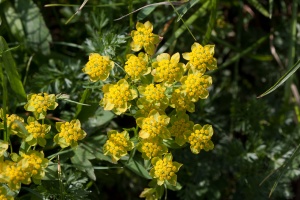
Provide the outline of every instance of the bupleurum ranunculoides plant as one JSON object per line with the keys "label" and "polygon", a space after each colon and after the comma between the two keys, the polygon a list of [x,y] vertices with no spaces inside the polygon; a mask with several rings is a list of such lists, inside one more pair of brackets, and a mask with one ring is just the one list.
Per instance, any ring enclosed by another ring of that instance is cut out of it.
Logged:
{"label": "bupleurum ranunculoides plant", "polygon": [[[53,139],[49,133],[51,129],[51,125],[45,123],[47,118],[47,112],[50,110],[54,110],[58,105],[57,101],[57,96],[53,94],[49,94],[44,92],[45,93],[31,94],[27,95],[27,102],[24,107],[27,112],[26,115],[29,115],[26,121],[21,117],[15,114],[4,114],[4,110],[0,108],[0,129],[8,136],[3,138],[7,140],[0,140],[0,199],[14,199],[14,197],[9,194],[17,195],[21,188],[21,184],[29,185],[30,183],[40,184],[45,175],[45,171],[50,161],[44,157],[43,149],[46,145],[48,140],[53,140],[54,142],[53,147],[58,147],[65,148],[69,146],[74,149],[77,147],[79,140],[82,140],[86,135],[85,131],[81,129],[81,125],[79,120],[75,119],[69,122],[56,122],[57,134]],[[13,147],[9,148],[11,144],[10,135],[15,135],[19,137],[21,142],[19,149],[19,152],[14,152]]]}
{"label": "bupleurum ranunculoides plant", "polygon": [[[155,56],[155,50],[161,39],[158,35],[152,33],[153,25],[148,21],[144,23],[137,22],[136,29],[131,32],[132,40],[130,44],[133,53],[128,54],[123,63],[114,58],[106,57],[109,55],[91,54],[88,62],[83,71],[87,74],[92,82],[101,80],[103,98],[99,101],[104,110],[111,111],[118,115],[125,114],[134,117],[136,121],[136,127],[119,132],[115,130],[108,131],[108,138],[103,147],[104,154],[110,156],[113,163],[123,159],[129,162],[135,158],[136,149],[140,152],[143,159],[151,162],[151,168],[148,173],[152,179],[149,185],[152,188],[146,188],[139,196],[148,199],[158,199],[162,197],[162,192],[167,185],[177,186],[177,174],[182,164],[173,161],[172,148],[184,148],[188,142],[192,153],[197,154],[202,150],[212,150],[214,146],[211,140],[213,133],[213,127],[207,124],[202,126],[191,121],[187,112],[195,112],[195,103],[200,100],[207,99],[209,95],[209,88],[212,84],[212,78],[204,73],[208,70],[213,70],[217,68],[217,62],[214,56],[214,45],[207,45],[203,46],[196,42],[191,46],[191,52],[181,53],[177,52],[172,55],[164,53]],[[101,60],[91,62],[91,57],[96,55],[105,57],[109,67],[99,67],[104,65]],[[117,69],[110,67],[115,65],[122,69],[117,78],[115,75]],[[93,73],[87,70],[87,66],[93,67]],[[187,63],[180,62],[181,56]],[[106,75],[99,78],[104,71]],[[130,156],[126,156],[130,150]],[[113,59],[115,64],[111,63]]]}

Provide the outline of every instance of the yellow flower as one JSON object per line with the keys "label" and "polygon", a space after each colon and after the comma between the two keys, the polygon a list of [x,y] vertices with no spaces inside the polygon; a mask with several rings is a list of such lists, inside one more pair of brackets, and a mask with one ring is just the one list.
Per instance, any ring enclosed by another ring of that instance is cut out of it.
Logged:
{"label": "yellow flower", "polygon": [[166,154],[163,159],[156,157],[151,160],[153,167],[150,171],[150,175],[154,178],[157,179],[157,183],[158,185],[162,185],[165,182],[167,182],[175,186],[177,182],[177,176],[175,173],[179,171],[179,168],[183,165],[177,162],[172,162],[172,154]]}
{"label": "yellow flower", "polygon": [[45,124],[41,124],[32,117],[28,117],[27,121],[28,125],[26,125],[26,129],[29,134],[26,138],[25,140],[29,145],[34,146],[38,144],[39,145],[43,147],[46,145],[46,142],[45,138],[46,134],[50,131],[51,127],[50,125]]}
{"label": "yellow flower", "polygon": [[153,29],[153,25],[148,21],[143,24],[139,22],[137,22],[136,27],[137,30],[133,30],[131,33],[131,36],[133,40],[131,44],[131,49],[134,51],[139,51],[143,48],[144,48],[145,52],[150,55],[153,55],[155,51],[155,45],[159,43],[160,42],[159,37],[158,35],[152,33]]}
{"label": "yellow flower", "polygon": [[3,161],[5,162],[0,162],[0,182],[5,183],[6,183],[11,190],[19,190],[21,186],[21,182],[22,183],[27,185],[31,183],[31,171],[26,169],[26,163],[22,162],[24,161],[22,160],[18,162],[14,162],[7,160]]}
{"label": "yellow flower", "polygon": [[177,112],[186,111],[186,110],[190,112],[195,112],[195,106],[193,102],[190,99],[183,95],[180,89],[175,89],[172,94],[171,98],[170,99],[170,106],[176,109]]}
{"label": "yellow flower", "polygon": [[137,55],[139,56],[132,55],[134,54],[129,54],[125,57],[127,57],[127,60],[124,67],[126,72],[130,77],[133,80],[139,80],[140,78],[140,76],[145,75],[150,73],[151,69],[151,68],[147,66],[148,64],[148,56],[142,52],[141,52]]}
{"label": "yellow flower", "polygon": [[189,116],[186,114],[182,112],[172,116],[170,122],[171,126],[169,129],[171,136],[175,136],[175,141],[178,145],[182,146],[183,145],[187,142],[188,138],[188,137],[191,133],[192,132],[194,123],[191,121],[189,121]]}
{"label": "yellow flower", "polygon": [[[15,114],[11,114],[11,115],[6,114],[6,123],[9,133],[13,135],[17,135],[22,138],[24,137],[24,119]],[[0,119],[2,119],[2,122],[0,122],[0,130],[3,129],[4,129],[4,117],[3,110],[1,107],[0,112]]]}
{"label": "yellow flower", "polygon": [[147,85],[138,87],[138,90],[143,97],[150,103],[154,103],[155,105],[155,106],[163,108],[164,107],[168,107],[165,105],[168,105],[168,99],[166,95],[165,96],[166,87],[165,87],[160,84],[155,84],[157,85],[151,84]]}
{"label": "yellow flower", "polygon": [[211,70],[213,70],[217,68],[217,62],[215,58],[213,57],[214,53],[214,45],[205,45],[204,47],[198,43],[194,43],[191,48],[192,51],[187,53],[183,53],[183,58],[190,61],[187,64],[187,68],[191,68],[194,72],[205,73],[206,69]]}
{"label": "yellow flower", "polygon": [[199,98],[204,99],[206,99],[207,98],[209,94],[207,89],[212,83],[212,79],[210,76],[206,75],[201,76],[203,75],[201,73],[197,73],[193,74],[194,73],[189,73],[188,76],[185,76],[180,80],[183,85],[182,86],[182,91],[185,97],[189,99],[189,100],[193,102],[197,102]]}
{"label": "yellow flower", "polygon": [[130,108],[131,104],[128,101],[135,99],[138,95],[136,90],[132,89],[130,89],[130,85],[128,83],[125,79],[121,79],[115,84],[108,84],[103,86],[104,98],[100,101],[100,105],[104,107],[104,110],[112,110],[115,114],[119,115],[126,112],[128,108]]}
{"label": "yellow flower", "polygon": [[47,110],[53,110],[59,105],[55,102],[56,100],[56,98],[54,94],[50,94],[50,95],[46,93],[40,93],[36,94],[31,94],[27,95],[27,99],[28,101],[26,105],[24,106],[25,110],[33,112],[36,119],[44,119],[46,115]]}
{"label": "yellow flower", "polygon": [[167,147],[162,143],[162,139],[156,138],[152,138],[148,139],[143,139],[137,146],[138,152],[139,150],[142,154],[142,156],[145,160],[149,160],[154,157],[160,157],[168,151]]}
{"label": "yellow flower", "polygon": [[31,172],[31,177],[34,183],[39,184],[42,178],[44,177],[45,173],[45,169],[48,165],[49,161],[48,159],[44,158],[44,154],[42,151],[40,152],[32,150],[31,150],[25,154],[24,153],[20,153],[22,160],[21,160],[24,164],[26,166],[26,170]]}
{"label": "yellow flower", "polygon": [[155,69],[151,72],[154,77],[154,81],[157,82],[163,82],[168,85],[172,85],[174,81],[179,81],[183,74],[185,69],[185,65],[183,63],[179,63],[180,56],[179,53],[174,54],[170,59],[170,55],[166,53],[161,54],[157,56],[157,61],[152,63],[152,65]]}
{"label": "yellow flower", "polygon": [[191,134],[188,138],[189,143],[191,144],[190,148],[191,148],[192,153],[196,154],[200,153],[201,149],[203,149],[206,151],[212,150],[214,147],[214,145],[212,141],[211,142],[211,138],[213,134],[213,130],[211,125],[205,125],[202,127],[201,125],[197,124],[193,126],[193,131]]}
{"label": "yellow flower", "polygon": [[94,82],[101,80],[103,81],[107,79],[109,75],[109,72],[113,69],[114,65],[114,62],[110,60],[108,56],[101,56],[100,54],[96,53],[91,53],[89,56],[89,60],[84,68],[82,69],[84,73],[88,74],[91,81]]}
{"label": "yellow flower", "polygon": [[79,120],[77,119],[75,120],[70,121],[72,122],[56,122],[56,129],[57,129],[59,133],[54,136],[54,142],[58,144],[63,148],[70,146],[73,148],[77,147],[78,143],[77,142],[78,140],[82,140],[86,136],[86,132],[85,131],[81,129],[81,125]]}
{"label": "yellow flower", "polygon": [[169,123],[170,119],[168,116],[164,115],[160,115],[158,111],[154,110],[152,110],[148,115],[148,117],[141,117],[136,119],[137,124],[141,129],[139,133],[139,136],[144,139],[148,138],[152,138],[159,137],[163,139],[167,139],[171,137],[170,133],[166,127]]}
{"label": "yellow flower", "polygon": [[13,200],[14,198],[14,197],[8,194],[8,191],[6,187],[2,186],[0,186],[0,200]]}
{"label": "yellow flower", "polygon": [[122,157],[126,155],[127,155],[127,151],[129,151],[133,149],[134,147],[134,143],[131,141],[130,140],[129,135],[127,131],[124,131],[120,133],[119,134],[116,130],[112,130],[108,132],[108,139],[104,145],[103,148],[104,155],[108,155],[111,156],[113,162],[115,163]]}

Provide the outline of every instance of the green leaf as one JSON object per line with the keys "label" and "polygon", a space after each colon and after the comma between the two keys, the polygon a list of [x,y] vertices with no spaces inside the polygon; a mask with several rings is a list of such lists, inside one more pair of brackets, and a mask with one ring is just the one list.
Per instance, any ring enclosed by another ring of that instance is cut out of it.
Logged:
{"label": "green leaf", "polygon": [[54,163],[50,161],[50,162],[47,167],[46,169],[45,167],[45,176],[41,179],[44,180],[57,180],[58,178],[58,168],[57,163]]}
{"label": "green leaf", "polygon": [[211,3],[211,12],[208,24],[205,35],[203,39],[203,45],[207,44],[207,43],[209,40],[213,29],[215,24],[216,18],[216,12],[217,0],[212,0]]}
{"label": "green leaf", "polygon": [[5,70],[11,87],[13,91],[21,97],[25,99],[26,99],[26,94],[24,88],[22,84],[21,79],[17,70],[16,65],[10,51],[6,51],[8,48],[8,46],[4,38],[0,36],[0,67],[3,67]]}
{"label": "green leaf", "polygon": [[269,18],[271,18],[271,16],[267,10],[261,5],[259,1],[255,0],[248,0],[249,3],[254,7],[263,15]]}
{"label": "green leaf", "polygon": [[176,182],[176,186],[173,185],[167,182],[167,184],[166,184],[168,189],[173,190],[171,191],[176,191],[181,190],[182,186],[179,182]]}
{"label": "green leaf", "polygon": [[200,1],[198,0],[191,0],[186,3],[180,6],[177,10],[178,14],[180,15],[177,19],[177,23],[180,19],[181,18],[182,18],[185,13],[186,15],[186,12],[196,4]]}
{"label": "green leaf", "polygon": [[95,177],[94,169],[92,163],[88,160],[96,158],[95,157],[93,154],[80,146],[77,146],[79,147],[75,150],[74,151],[75,155],[71,158],[72,163],[80,170],[86,172],[90,179],[95,180],[96,180],[96,175]]}
{"label": "green leaf", "polygon": [[16,39],[20,42],[24,41],[25,37],[25,35],[21,20],[18,14],[13,7],[9,1],[6,1],[3,6],[4,6],[3,13],[4,11],[5,18],[12,34]]}
{"label": "green leaf", "polygon": [[149,174],[149,172],[145,169],[143,165],[133,159],[130,159],[128,163],[128,161],[122,161],[121,160],[122,164],[135,173],[140,176],[147,179],[152,179],[152,178]]}
{"label": "green leaf", "polygon": [[285,82],[288,78],[294,74],[296,70],[300,67],[300,60],[298,60],[291,69],[287,71],[274,85],[265,92],[257,97],[258,98],[260,98],[267,95],[268,94],[274,91],[275,90]]}
{"label": "green leaf", "polygon": [[26,35],[27,43],[35,52],[39,52],[45,55],[49,54],[50,52],[50,43],[52,42],[52,38],[50,34],[49,30],[46,26],[43,17],[40,12],[39,8],[34,4],[32,0],[24,0],[20,1],[16,1],[15,6],[16,9],[19,14],[25,30]]}
{"label": "green leaf", "polygon": [[137,20],[139,21],[143,20],[155,10],[156,6],[149,6],[151,7],[147,7],[143,9],[139,12],[137,16]]}

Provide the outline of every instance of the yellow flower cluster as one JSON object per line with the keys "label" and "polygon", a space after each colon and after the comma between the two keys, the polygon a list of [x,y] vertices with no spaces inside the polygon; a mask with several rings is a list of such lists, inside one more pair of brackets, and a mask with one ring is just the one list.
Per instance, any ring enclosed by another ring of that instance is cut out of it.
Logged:
{"label": "yellow flower cluster", "polygon": [[43,152],[33,151],[35,150],[31,150],[26,154],[21,153],[21,156],[18,156],[14,162],[12,161],[7,160],[0,162],[0,181],[7,184],[10,189],[12,190],[16,190],[20,189],[21,183],[26,184],[30,184],[32,179],[35,183],[39,183],[40,181],[44,176],[45,172],[44,170],[47,166],[49,161],[48,160],[44,158],[44,156]]}
{"label": "yellow flower cluster", "polygon": [[104,156],[105,155],[110,155],[112,159],[113,162],[117,162],[121,157],[126,155],[128,150],[129,151],[131,150],[135,147],[134,146],[133,142],[129,140],[129,135],[127,131],[124,131],[120,133],[114,130],[112,130],[108,132],[108,139],[103,147]]}
{"label": "yellow flower cluster", "polygon": [[[131,142],[127,130],[121,133],[115,132],[108,132],[108,139],[103,148],[104,153],[112,158],[112,162],[116,162],[135,146],[145,160],[151,160],[152,168],[149,174],[156,180],[158,185],[166,184],[176,185],[177,178],[176,173],[182,165],[172,161],[172,154],[168,152],[168,148],[183,147],[185,143],[189,143],[192,152],[196,154],[202,149],[207,150],[213,149],[213,144],[211,140],[213,134],[212,125],[201,126],[192,122],[186,112],[195,112],[195,103],[202,99],[208,98],[209,94],[208,88],[212,85],[212,78],[205,74],[206,70],[212,70],[217,68],[217,63],[214,57],[214,46],[210,45],[202,46],[198,43],[194,43],[191,48],[191,52],[183,53],[182,57],[189,62],[185,64],[180,62],[180,58],[181,54],[178,52],[172,55],[165,53],[160,54],[153,58],[156,46],[160,42],[159,37],[153,33],[153,25],[149,22],[143,23],[137,22],[136,29],[131,32],[132,41],[131,46],[132,51],[136,52],[145,50],[137,55],[131,54],[127,54],[125,63],[118,65],[124,68],[125,73],[124,77],[117,78],[120,81],[110,82],[116,79],[115,76],[105,82],[102,88],[103,97],[99,104],[106,110],[110,110],[118,115],[125,114],[135,117],[137,127],[133,130],[135,135],[132,140],[137,144],[135,145]],[[150,189],[141,196],[153,195],[153,190]]]}
{"label": "yellow flower cluster", "polygon": [[59,133],[54,136],[54,141],[62,147],[60,148],[65,148],[69,146],[70,146],[73,148],[77,147],[78,143],[77,142],[78,140],[82,140],[86,136],[86,132],[85,131],[81,129],[81,125],[80,121],[76,119],[69,122],[57,122],[56,125],[56,129],[57,129]]}
{"label": "yellow flower cluster", "polygon": [[27,100],[28,100],[27,104],[24,106],[25,110],[33,112],[36,119],[44,119],[46,115],[47,110],[53,110],[57,107],[56,98],[54,94],[50,94],[50,95],[46,93],[40,93],[36,94],[30,94],[27,96]]}
{"label": "yellow flower cluster", "polygon": [[103,81],[107,79],[109,75],[110,70],[112,70],[114,66],[114,62],[110,60],[108,56],[101,56],[101,55],[97,53],[93,53],[91,54],[90,54],[88,63],[86,65],[83,69],[83,73],[84,71],[89,77],[92,82],[95,82],[101,80]]}

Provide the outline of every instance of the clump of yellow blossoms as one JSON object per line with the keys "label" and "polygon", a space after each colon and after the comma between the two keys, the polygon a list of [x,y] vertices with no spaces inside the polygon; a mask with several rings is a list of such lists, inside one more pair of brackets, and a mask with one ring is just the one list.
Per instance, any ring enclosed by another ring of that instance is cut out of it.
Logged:
{"label": "clump of yellow blossoms", "polygon": [[137,22],[136,27],[137,30],[133,30],[131,33],[131,36],[133,40],[131,44],[131,49],[134,51],[140,51],[143,47],[145,51],[145,52],[150,55],[153,55],[155,50],[155,45],[159,43],[160,42],[159,37],[158,35],[152,33],[153,29],[153,25],[148,21],[143,24],[139,22]]}
{"label": "clump of yellow blossoms", "polygon": [[160,115],[158,111],[154,110],[153,110],[149,113],[148,117],[141,117],[135,120],[137,124],[141,129],[139,133],[139,136],[144,139],[148,138],[152,138],[159,137],[163,139],[167,139],[171,137],[169,130],[168,131],[167,126],[169,123],[170,119],[168,116],[164,115]]}
{"label": "clump of yellow blossoms", "polygon": [[21,152],[21,156],[17,156],[16,160],[13,162],[14,161],[5,160],[4,162],[0,162],[0,182],[5,183],[6,183],[11,190],[19,190],[22,183],[27,185],[31,183],[31,178],[36,183],[40,183],[40,181],[44,176],[45,172],[44,170],[47,166],[49,161],[48,160],[44,158],[44,153],[31,150],[26,154],[22,153]]}
{"label": "clump of yellow blossoms", "polygon": [[189,116],[186,114],[181,112],[176,115],[173,115],[171,118],[170,122],[171,126],[169,129],[171,136],[173,136],[175,137],[175,141],[178,145],[182,146],[183,145],[187,142],[188,138],[192,131],[194,123],[191,121],[189,121]]}
{"label": "clump of yellow blossoms", "polygon": [[124,68],[126,72],[130,77],[133,80],[139,80],[141,75],[146,75],[150,73],[151,69],[152,68],[148,67],[148,56],[142,52],[141,52],[137,55],[139,56],[135,56],[134,54],[129,54],[125,57],[127,57],[127,60]]}
{"label": "clump of yellow blossoms", "polygon": [[125,79],[122,79],[115,84],[110,84],[104,85],[102,89],[104,93],[104,98],[100,101],[100,105],[104,107],[104,110],[112,110],[117,114],[119,115],[126,112],[127,110],[131,105],[128,101],[135,99],[138,95],[137,96],[137,92],[135,89],[131,89],[129,84],[128,83]]}
{"label": "clump of yellow blossoms", "polygon": [[164,184],[166,182],[170,183],[172,185],[176,185],[177,179],[177,175],[174,173],[178,172],[179,168],[183,165],[177,162],[172,162],[173,156],[172,158],[172,154],[168,153],[170,154],[165,154],[165,155],[162,159],[158,157],[153,158],[151,161],[153,167],[150,171],[150,175],[154,178],[157,179],[157,184],[160,185]]}
{"label": "clump of yellow blossoms", "polygon": [[45,124],[41,124],[32,117],[28,117],[27,122],[28,123],[25,128],[26,128],[27,132],[29,133],[25,140],[29,145],[34,146],[38,144],[39,145],[43,147],[46,145],[46,140],[45,138],[47,133],[50,131],[51,127],[50,125]]}
{"label": "clump of yellow blossoms", "polygon": [[114,66],[114,62],[110,60],[108,56],[101,56],[101,55],[97,53],[94,53],[90,54],[88,63],[86,65],[83,69],[83,72],[87,74],[88,74],[91,81],[94,82],[101,80],[103,81],[107,79],[111,70],[112,70]]}
{"label": "clump of yellow blossoms", "polygon": [[54,110],[58,105],[56,102],[56,98],[54,94],[50,94],[50,95],[46,93],[40,93],[36,94],[31,94],[27,95],[27,99],[28,101],[26,105],[24,106],[25,110],[33,112],[34,115],[36,119],[44,119],[46,115],[47,110]]}
{"label": "clump of yellow blossoms", "polygon": [[187,63],[187,67],[192,69],[193,71],[203,73],[201,74],[205,73],[206,69],[211,70],[213,70],[217,68],[217,62],[215,58],[213,57],[214,53],[214,45],[207,45],[203,47],[203,46],[198,43],[194,43],[191,48],[192,52],[187,53],[183,53],[183,58],[190,61]]}
{"label": "clump of yellow blossoms", "polygon": [[155,82],[163,82],[167,84],[168,85],[170,85],[174,83],[174,81],[179,81],[182,76],[184,71],[185,71],[185,66],[183,63],[179,63],[180,56],[178,52],[171,57],[171,59],[169,54],[165,53],[158,55],[156,59],[156,62],[153,62],[152,65],[155,68],[152,72],[154,79]]}
{"label": "clump of yellow blossoms", "polygon": [[139,86],[138,89],[139,93],[140,91],[140,95],[144,97],[149,103],[153,103],[157,106],[160,107],[164,107],[164,105],[168,105],[168,99],[165,93],[166,89],[166,87],[165,87],[160,84],[155,84],[157,85],[151,84],[147,85]]}
{"label": "clump of yellow blossoms", "polygon": [[142,157],[146,160],[149,160],[154,157],[160,157],[164,154],[168,152],[168,148],[162,143],[162,139],[158,138],[152,138],[143,140],[138,144],[137,149],[142,153]]}
{"label": "clump of yellow blossoms", "polygon": [[211,142],[211,138],[213,134],[213,130],[211,125],[205,125],[202,127],[201,125],[197,124],[193,126],[193,131],[191,134],[188,138],[188,140],[191,145],[190,147],[192,152],[196,154],[200,153],[200,150],[204,149],[206,151],[212,150],[214,147],[214,145],[212,141]]}
{"label": "clump of yellow blossoms", "polygon": [[129,135],[127,131],[124,131],[120,133],[115,130],[112,130],[108,132],[108,139],[104,145],[103,148],[104,155],[107,155],[111,156],[113,162],[117,162],[120,158],[126,155],[128,150],[129,151],[132,150],[134,148],[134,144],[133,142],[129,140]]}
{"label": "clump of yellow blossoms", "polygon": [[[22,129],[24,126],[24,119],[21,117],[15,114],[11,114],[11,115],[6,114],[6,125],[10,134],[17,135],[20,137],[23,137]],[[1,118],[2,122],[0,122],[0,130],[3,129],[4,129],[4,119],[3,110],[1,107],[0,112],[0,120]]]}
{"label": "clump of yellow blossoms", "polygon": [[77,147],[78,143],[77,142],[78,140],[82,140],[86,136],[86,132],[85,131],[81,129],[81,125],[80,121],[76,119],[69,122],[56,122],[56,128],[59,133],[54,136],[54,142],[60,145],[61,148],[65,148],[69,146],[70,146],[73,148]]}
{"label": "clump of yellow blossoms", "polygon": [[185,96],[191,101],[193,102],[197,102],[199,98],[204,99],[205,99],[208,97],[209,93],[207,89],[212,83],[212,80],[210,76],[206,75],[202,75],[199,73],[194,73],[196,74],[191,73],[187,75],[189,76],[185,76],[180,80],[183,85],[182,87],[182,91]]}
{"label": "clump of yellow blossoms", "polygon": [[175,108],[177,112],[186,112],[184,111],[194,112],[195,110],[195,106],[193,102],[187,97],[184,95],[180,89],[175,89],[172,94],[171,98],[170,99],[170,107]]}

